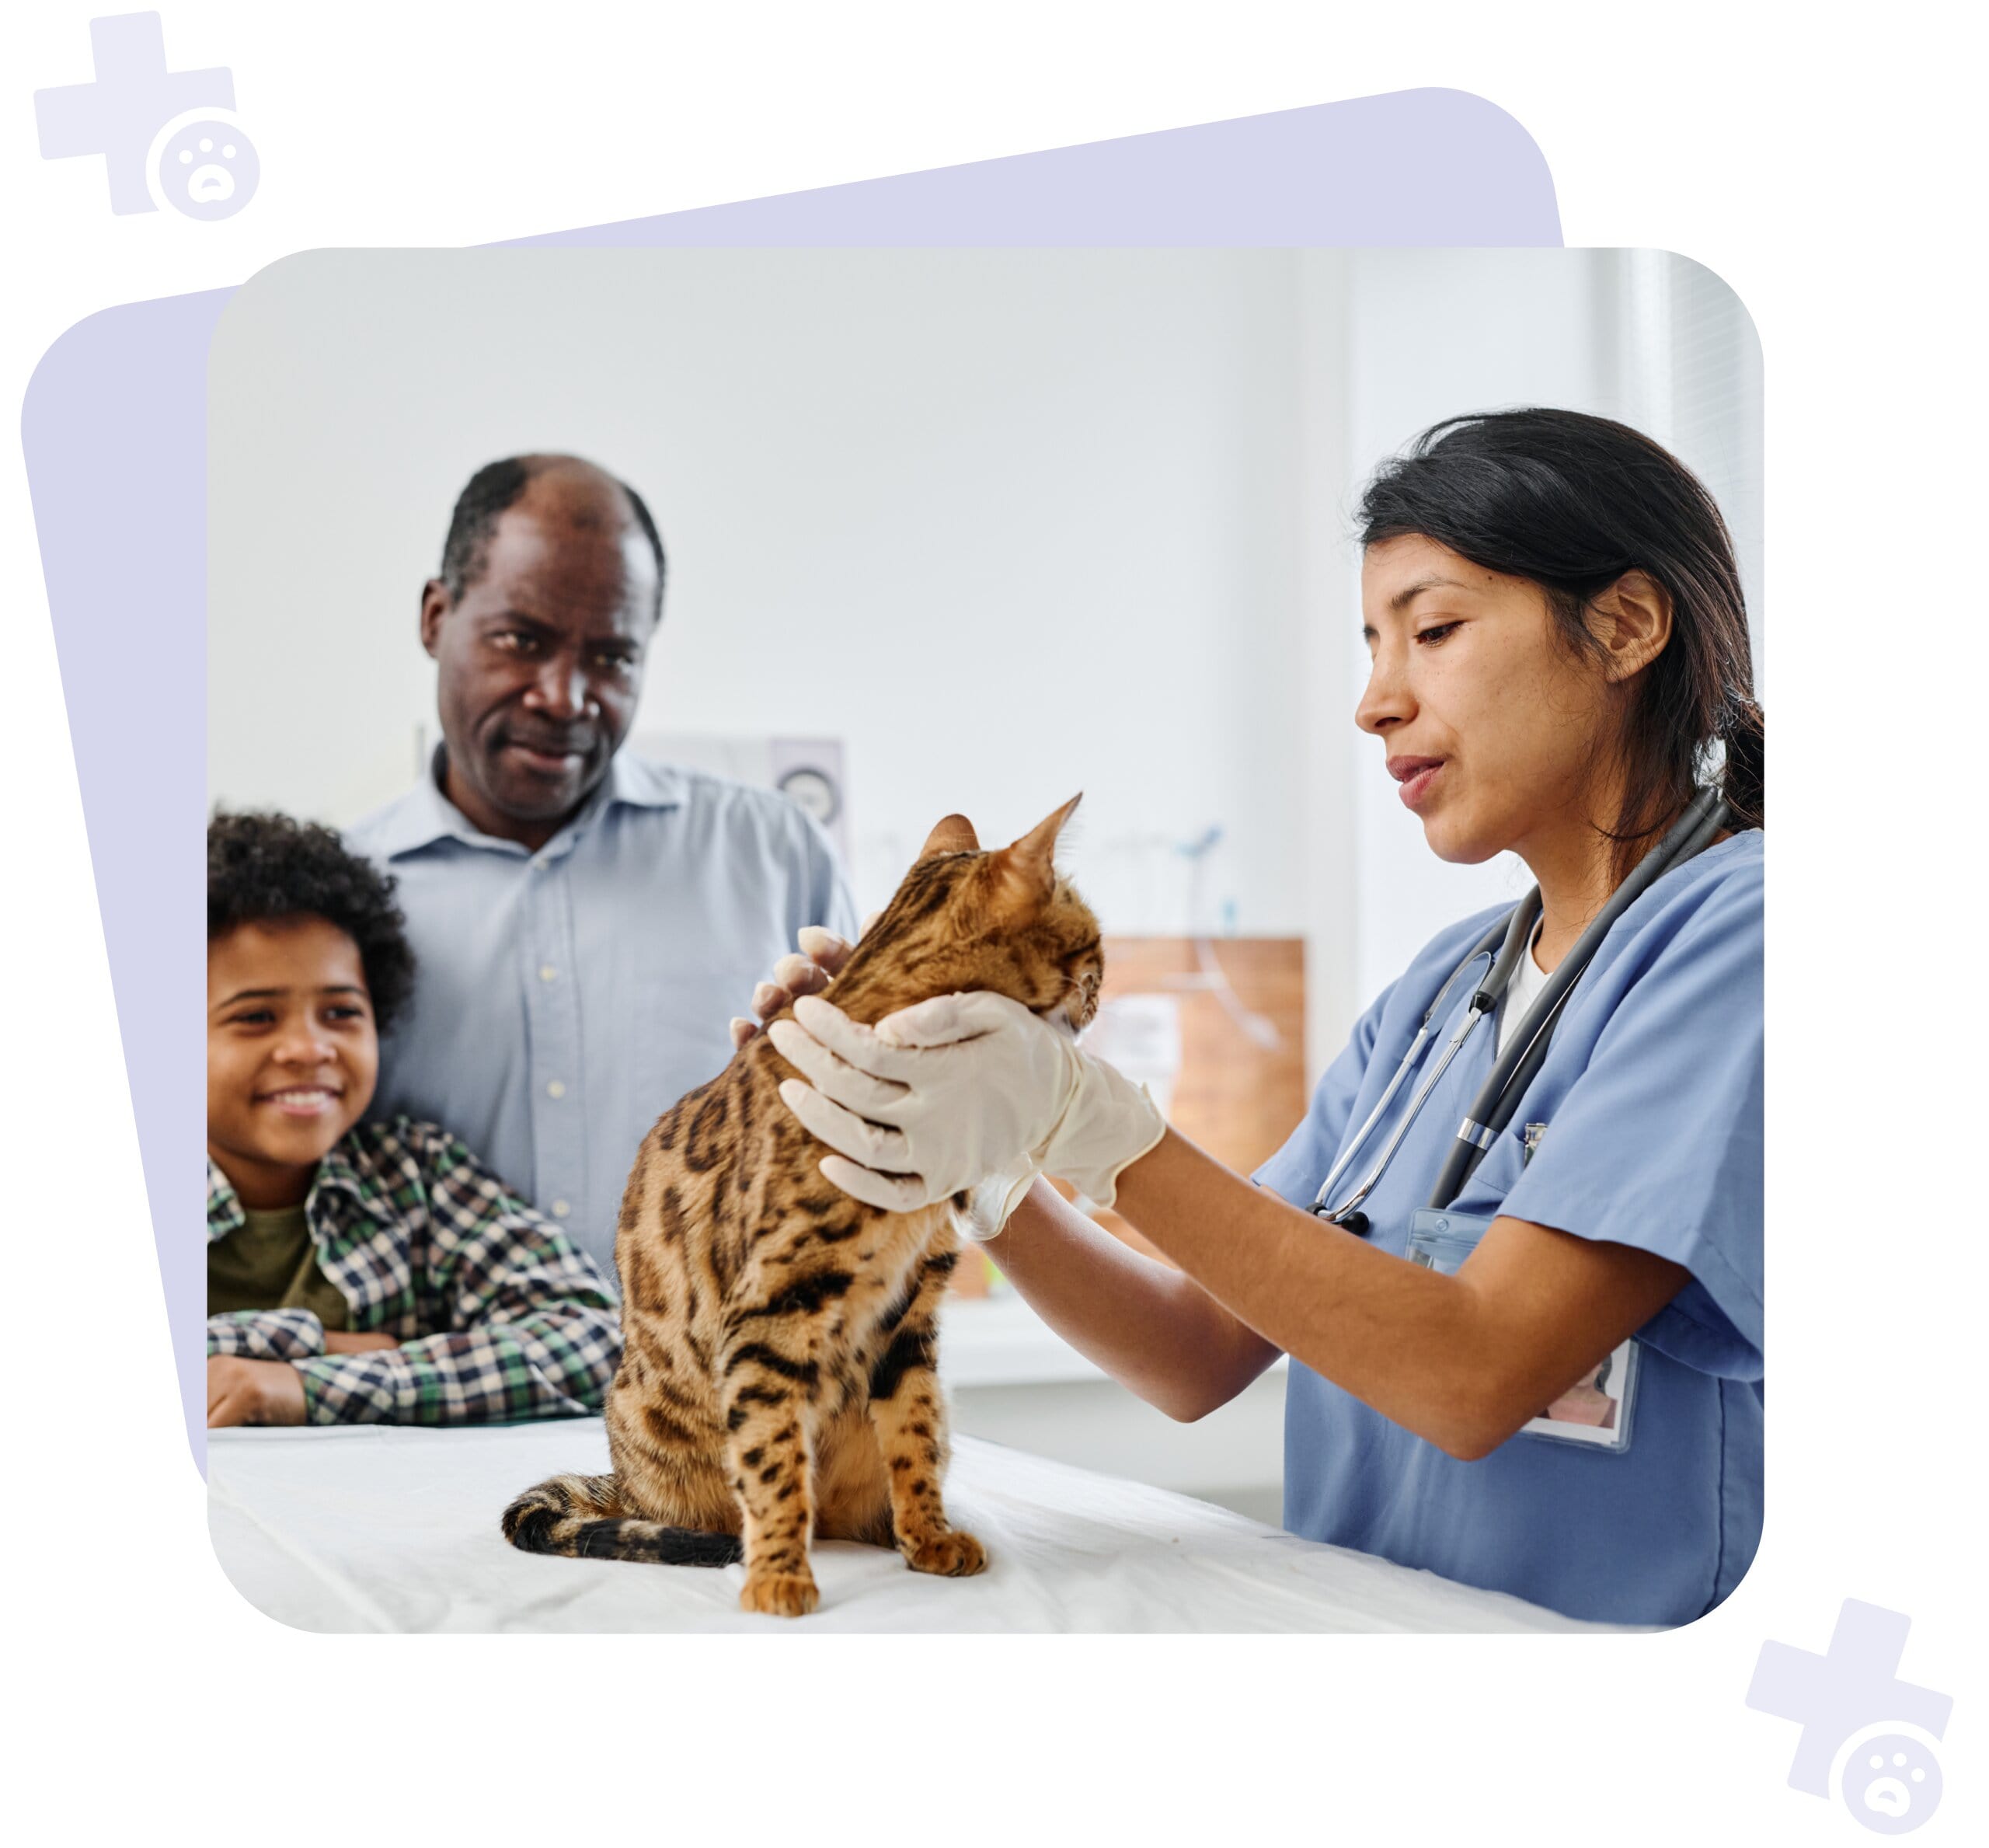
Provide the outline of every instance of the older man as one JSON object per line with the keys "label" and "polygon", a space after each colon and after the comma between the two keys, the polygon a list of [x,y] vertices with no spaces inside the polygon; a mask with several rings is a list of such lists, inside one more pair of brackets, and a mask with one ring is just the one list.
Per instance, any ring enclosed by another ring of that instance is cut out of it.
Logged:
{"label": "older man", "polygon": [[621,1191],[641,1138],[662,1110],[719,1069],[730,1054],[728,1019],[806,924],[854,933],[852,903],[833,850],[816,824],[782,796],[619,751],[636,710],[648,647],[660,620],[665,557],[642,498],[595,465],[567,455],[526,455],[489,464],[472,477],[456,504],[438,576],[425,584],[420,602],[420,640],[436,663],[442,743],[417,786],[349,832],[349,840],[395,874],[419,965],[413,1006],[384,1052],[374,1115],[406,1112],[448,1126],[609,1271]]}

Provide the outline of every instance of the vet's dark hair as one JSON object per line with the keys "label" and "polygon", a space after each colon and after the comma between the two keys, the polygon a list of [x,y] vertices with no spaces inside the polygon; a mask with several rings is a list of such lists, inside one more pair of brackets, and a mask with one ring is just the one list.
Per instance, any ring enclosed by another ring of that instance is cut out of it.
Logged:
{"label": "vet's dark hair", "polygon": [[1455,417],[1426,429],[1403,455],[1383,465],[1365,489],[1357,517],[1363,546],[1412,534],[1433,539],[1484,569],[1534,581],[1545,591],[1562,640],[1577,653],[1601,654],[1603,645],[1586,619],[1592,601],[1627,571],[1639,568],[1663,586],[1672,600],[1672,633],[1665,650],[1637,675],[1617,747],[1626,779],[1623,803],[1612,830],[1618,880],[1691,798],[1714,745],[1724,750],[1723,787],[1736,828],[1764,825],[1764,721],[1754,691],[1743,594],[1729,532],[1714,500],[1695,476],[1658,443],[1619,422],[1563,410],[1528,408]]}
{"label": "vet's dark hair", "polygon": [[273,812],[228,813],[217,810],[207,828],[207,934],[210,942],[245,924],[301,917],[320,917],[351,937],[359,951],[376,1026],[384,1034],[400,1011],[412,989],[415,964],[405,933],[405,919],[393,899],[394,880],[345,847],[335,831]]}
{"label": "vet's dark hair", "polygon": [[[576,462],[580,459],[555,455],[530,455],[507,458],[486,465],[472,476],[456,500],[445,541],[440,574],[453,605],[477,580],[486,565],[489,545],[500,516],[518,500],[533,478],[552,466]],[[660,617],[666,567],[664,549],[656,525],[642,497],[625,483],[597,469],[626,497],[634,521],[652,549],[657,568],[656,614]]]}

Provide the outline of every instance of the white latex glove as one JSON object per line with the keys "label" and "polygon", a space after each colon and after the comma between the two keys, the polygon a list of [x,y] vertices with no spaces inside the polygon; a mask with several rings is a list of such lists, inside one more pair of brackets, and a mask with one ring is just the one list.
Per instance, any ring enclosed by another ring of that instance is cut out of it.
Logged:
{"label": "white latex glove", "polygon": [[1042,1171],[1026,1156],[1012,1168],[989,1177],[970,1191],[967,1208],[956,1216],[956,1227],[963,1236],[976,1243],[985,1243],[1001,1234],[1012,1213]]}
{"label": "white latex glove", "polygon": [[[775,963],[770,978],[757,985],[751,1002],[758,1020],[737,1016],[730,1023],[734,1048],[740,1048],[761,1031],[765,1021],[801,996],[820,992],[847,961],[854,948],[852,943],[821,926],[806,926],[797,932],[797,953],[783,956]],[[1011,1169],[988,1177],[970,1191],[966,1210],[956,1219],[959,1231],[970,1240],[983,1243],[997,1236],[1041,1170],[1026,1157]],[[873,912],[862,927],[866,932],[881,914]]]}
{"label": "white latex glove", "polygon": [[[765,1022],[802,995],[820,992],[846,964],[854,945],[824,927],[803,926],[797,933],[798,954],[791,953],[778,959],[769,980],[758,984],[750,1002],[758,1019],[735,1016],[728,1023],[734,1050],[740,1048],[760,1032]],[[863,922],[862,930],[866,932],[882,913],[874,912]]]}
{"label": "white latex glove", "polygon": [[792,1016],[767,1029],[775,1046],[809,1081],[785,1080],[779,1090],[789,1108],[816,1137],[836,1151],[820,1163],[825,1177],[851,1196],[890,1211],[911,1211],[1004,1174],[1017,1177],[1026,1163],[1066,1180],[1101,1206],[1113,1204],[1118,1173],[1160,1141],[1166,1124],[1152,1098],[1109,1066],[1081,1052],[1070,1036],[1005,996],[980,992],[938,997],[886,1017],[874,1030],[853,1021],[819,995],[796,1000]]}

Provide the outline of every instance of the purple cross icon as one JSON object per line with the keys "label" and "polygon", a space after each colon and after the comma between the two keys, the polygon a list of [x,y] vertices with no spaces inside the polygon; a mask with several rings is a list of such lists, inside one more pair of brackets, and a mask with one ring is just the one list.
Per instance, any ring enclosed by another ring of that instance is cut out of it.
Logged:
{"label": "purple cross icon", "polygon": [[1800,1722],[1803,1728],[1788,1779],[1791,1787],[1827,1798],[1834,1760],[1847,1742],[1877,1722],[1893,1722],[1918,1729],[1937,1738],[1943,1735],[1952,1708],[1951,1696],[1899,1680],[1897,1673],[1911,1623],[1907,1616],[1851,1599],[1843,1602],[1827,1651],[1821,1655],[1772,1640],[1763,1644],[1745,1702],[1749,1707]]}
{"label": "purple cross icon", "polygon": [[160,14],[142,12],[90,20],[95,82],[38,91],[34,93],[41,155],[45,159],[103,154],[114,214],[134,214],[156,210],[145,171],[152,141],[164,124],[177,116],[201,108],[232,109],[235,89],[228,68],[171,72],[167,68]]}

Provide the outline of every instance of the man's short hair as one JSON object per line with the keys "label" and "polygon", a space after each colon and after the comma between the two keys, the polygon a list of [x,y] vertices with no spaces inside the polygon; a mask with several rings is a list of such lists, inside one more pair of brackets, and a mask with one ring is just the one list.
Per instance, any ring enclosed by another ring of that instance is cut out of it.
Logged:
{"label": "man's short hair", "polygon": [[319,917],[346,933],[359,950],[377,1029],[385,1034],[412,992],[416,963],[405,933],[405,918],[393,899],[394,880],[347,848],[334,830],[272,811],[230,813],[217,810],[207,828],[207,934],[210,943],[244,925],[305,917]]}
{"label": "man's short hair", "polygon": [[[472,476],[455,502],[444,546],[440,575],[453,606],[479,578],[486,566],[489,543],[500,517],[520,499],[532,479],[553,466],[582,462],[582,459],[554,455],[513,456],[486,464]],[[612,483],[627,500],[634,521],[652,549],[657,570],[656,614],[660,617],[665,570],[665,554],[658,531],[644,500],[633,488],[592,463],[582,463]]]}

